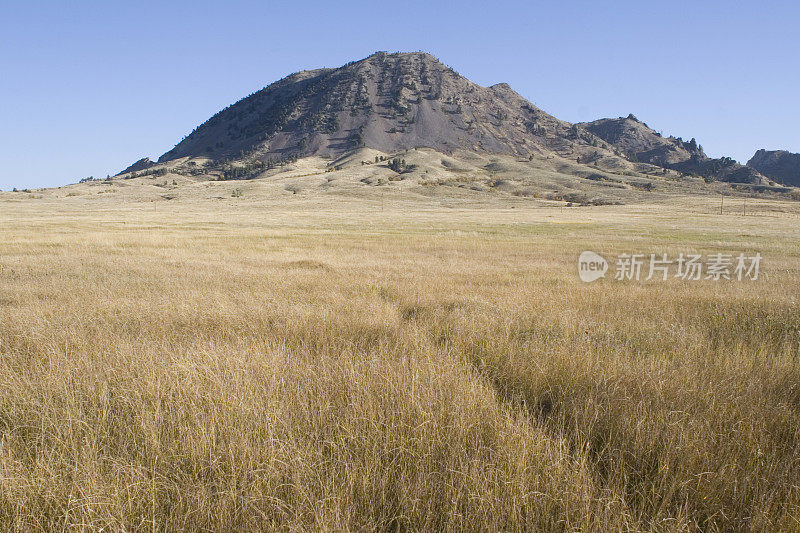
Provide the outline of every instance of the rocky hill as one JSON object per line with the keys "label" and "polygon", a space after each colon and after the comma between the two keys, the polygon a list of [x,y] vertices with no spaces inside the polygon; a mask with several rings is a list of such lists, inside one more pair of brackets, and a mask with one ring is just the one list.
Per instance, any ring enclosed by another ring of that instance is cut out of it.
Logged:
{"label": "rocky hill", "polygon": [[752,158],[748,161],[747,166],[754,169],[765,176],[785,185],[800,187],[800,154],[788,152],[783,150],[773,151],[769,151],[762,149],[756,152]]}
{"label": "rocky hill", "polygon": [[388,155],[423,147],[444,154],[464,153],[505,155],[521,161],[549,161],[556,171],[573,172],[571,164],[552,163],[558,158],[596,170],[623,173],[664,174],[668,171],[714,180],[763,185],[769,181],[754,168],[742,166],[729,158],[709,159],[694,139],[687,141],[672,137],[665,138],[634,117],[601,120],[576,125],[561,121],[534,106],[504,83],[486,87],[475,84],[427,53],[378,53],[338,68],[299,71],[227,107],[202,124],[154,164],[145,158],[122,173],[155,172],[153,167],[177,161],[193,165],[189,170],[193,176],[216,169],[227,179],[251,178],[278,165],[312,156],[332,161],[365,149]]}
{"label": "rocky hill", "polygon": [[570,124],[558,120],[532,105],[504,83],[485,88],[468,80],[427,53],[390,54],[379,52],[367,58],[336,69],[323,69],[299,72],[281,80],[221,111],[199,127],[173,149],[162,156],[159,161],[185,157],[234,158],[254,155],[278,159],[291,155],[300,157],[314,155],[334,157],[358,148],[367,147],[390,153],[422,146],[445,152],[461,149],[478,152],[529,154],[539,152],[542,147],[562,147],[570,132]]}
{"label": "rocky hill", "polygon": [[722,181],[740,183],[765,184],[766,180],[757,170],[744,166],[729,158],[709,158],[694,138],[689,141],[673,137],[664,137],[637,119],[632,114],[626,118],[604,119],[578,125],[605,141],[620,151],[631,161],[646,163],[681,172],[716,179]]}

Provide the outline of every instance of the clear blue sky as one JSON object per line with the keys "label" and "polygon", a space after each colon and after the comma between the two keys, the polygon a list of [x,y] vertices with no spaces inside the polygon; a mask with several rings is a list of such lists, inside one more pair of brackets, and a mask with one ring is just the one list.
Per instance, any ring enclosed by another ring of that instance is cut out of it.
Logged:
{"label": "clear blue sky", "polygon": [[696,137],[711,156],[728,155],[745,162],[757,148],[800,150],[800,6],[795,2],[687,2],[605,1],[577,2],[399,2],[392,6],[369,2],[162,1],[2,1],[0,15],[0,189],[62,185],[86,176],[113,174],[143,156],[158,157],[216,111],[296,70],[338,66],[378,51],[429,51],[465,76],[484,86],[504,81],[547,112],[570,122],[634,114],[657,130],[685,138]]}

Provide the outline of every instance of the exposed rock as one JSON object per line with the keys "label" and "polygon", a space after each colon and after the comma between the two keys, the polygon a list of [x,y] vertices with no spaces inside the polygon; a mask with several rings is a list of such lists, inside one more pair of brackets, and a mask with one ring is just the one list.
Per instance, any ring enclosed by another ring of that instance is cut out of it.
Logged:
{"label": "exposed rock", "polygon": [[604,119],[578,125],[602,139],[624,154],[628,159],[640,162],[727,182],[760,184],[764,184],[768,181],[756,170],[744,166],[729,158],[708,158],[694,138],[689,141],[673,137],[664,137],[631,115],[627,118]]}
{"label": "exposed rock", "polygon": [[148,156],[137,161],[122,171],[117,174],[117,176],[133,172],[136,172],[148,169],[157,163],[152,162]]}
{"label": "exposed rock", "polygon": [[756,152],[752,158],[748,161],[747,166],[752,168],[771,179],[782,184],[800,187],[800,154],[796,153],[792,153],[784,150],[772,151],[761,149]]}

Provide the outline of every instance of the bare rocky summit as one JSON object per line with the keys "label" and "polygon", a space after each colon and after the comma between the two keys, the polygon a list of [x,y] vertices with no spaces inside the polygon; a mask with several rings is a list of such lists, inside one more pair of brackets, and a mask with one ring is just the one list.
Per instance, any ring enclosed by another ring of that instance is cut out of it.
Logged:
{"label": "bare rocky summit", "polygon": [[539,152],[541,147],[560,146],[568,136],[570,124],[558,120],[535,107],[505,84],[483,87],[468,80],[427,53],[378,53],[340,68],[303,71],[287,77],[221,111],[199,127],[158,161],[188,156],[201,156],[215,159],[244,157],[252,154],[277,159],[291,155],[300,157],[314,155],[333,157],[366,146],[389,153],[427,146],[443,153],[459,149],[479,152],[529,154]]}

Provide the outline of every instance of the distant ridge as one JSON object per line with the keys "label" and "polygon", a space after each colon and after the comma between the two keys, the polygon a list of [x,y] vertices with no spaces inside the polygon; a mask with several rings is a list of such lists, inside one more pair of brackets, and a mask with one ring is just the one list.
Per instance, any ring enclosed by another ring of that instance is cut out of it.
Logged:
{"label": "distant ridge", "polygon": [[730,158],[726,157],[716,159],[707,157],[695,139],[688,141],[673,137],[664,137],[637,119],[632,114],[626,118],[604,119],[578,125],[601,138],[621,151],[630,160],[654,165],[686,173],[717,179],[721,181],[758,184],[767,182],[757,170],[742,165]]}

